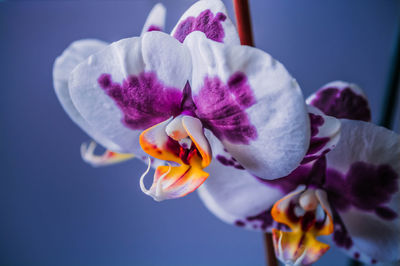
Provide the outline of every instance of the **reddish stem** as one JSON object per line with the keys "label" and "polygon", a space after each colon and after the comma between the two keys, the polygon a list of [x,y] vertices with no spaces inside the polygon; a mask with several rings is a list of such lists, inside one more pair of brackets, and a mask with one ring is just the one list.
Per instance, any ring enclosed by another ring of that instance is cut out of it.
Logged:
{"label": "reddish stem", "polygon": [[248,1],[249,0],[233,0],[234,7],[237,24],[238,31],[240,39],[242,45],[245,45],[254,46],[251,23],[249,6]]}

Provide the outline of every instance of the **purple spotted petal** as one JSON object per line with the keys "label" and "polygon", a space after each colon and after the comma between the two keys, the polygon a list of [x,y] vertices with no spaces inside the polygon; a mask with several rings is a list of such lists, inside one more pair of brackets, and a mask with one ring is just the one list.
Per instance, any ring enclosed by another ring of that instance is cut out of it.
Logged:
{"label": "purple spotted petal", "polygon": [[320,236],[320,240],[334,247],[339,248],[343,252],[353,259],[368,264],[376,264],[378,261],[372,257],[363,252],[356,246],[354,244],[353,240],[349,234],[341,221],[334,217],[334,233],[328,236]]}
{"label": "purple spotted petal", "polygon": [[257,177],[258,180],[263,184],[270,187],[274,187],[282,192],[282,193],[287,194],[293,191],[300,185],[306,185],[310,187],[323,189],[326,179],[326,159],[324,155],[317,160],[310,163],[301,165],[288,175],[284,177],[278,179],[272,180],[265,180]]}
{"label": "purple spotted petal", "polygon": [[317,159],[324,155],[335,147],[340,138],[340,121],[333,117],[325,115],[320,111],[316,108],[312,106],[308,106],[309,116],[310,117],[311,135],[310,144],[307,153],[302,162],[303,165]]}
{"label": "purple spotted petal", "polygon": [[98,79],[99,86],[112,98],[121,110],[124,116],[122,121],[126,126],[135,130],[144,130],[167,119],[172,116],[177,116],[180,112],[180,106],[182,99],[182,91],[176,88],[171,88],[164,85],[157,77],[155,73],[151,72],[143,72],[138,75],[131,75],[121,83],[113,82],[110,74],[102,74]]}
{"label": "purple spotted petal", "polygon": [[222,22],[226,20],[226,16],[220,12],[214,15],[210,10],[206,10],[202,12],[196,17],[189,17],[179,23],[175,32],[173,36],[181,42],[184,41],[187,35],[194,31],[200,31],[206,34],[207,38],[219,42],[223,42],[225,34],[223,29]]}
{"label": "purple spotted petal", "polygon": [[[367,263],[387,262],[399,260],[398,250],[400,245],[398,236],[400,232],[398,212],[400,199],[399,195],[400,151],[400,139],[398,135],[386,129],[362,121],[342,120],[342,136],[335,149],[319,159],[299,167],[287,177],[270,181],[258,180],[259,185],[255,184],[252,179],[246,179],[245,170],[238,179],[232,171],[239,171],[232,167],[223,169],[216,172],[215,178],[206,182],[200,194],[207,207],[215,214],[223,220],[243,228],[268,231],[272,226],[279,227],[270,220],[269,211],[271,202],[303,185],[324,190],[327,194],[334,221],[334,233],[324,239],[340,248],[351,257]],[[264,201],[264,208],[259,204]],[[249,196],[243,197],[244,192]],[[267,196],[267,189],[270,189]]]}
{"label": "purple spotted petal", "polygon": [[177,114],[182,98],[182,91],[190,78],[191,68],[191,58],[188,50],[174,38],[162,32],[155,31],[146,33],[141,37],[124,39],[110,45],[75,68],[70,77],[69,83],[71,95],[74,104],[80,113],[91,125],[94,129],[100,132],[114,142],[121,148],[121,152],[133,153],[139,157],[145,155],[140,146],[138,138],[142,130],[171,116]]}
{"label": "purple spotted petal", "polygon": [[346,183],[348,183],[349,189],[348,191],[353,205],[358,208],[367,211],[374,211],[380,218],[392,220],[398,217],[396,212],[388,207],[384,206],[392,199],[394,193],[398,193],[399,189],[398,185],[399,181],[399,176],[393,169],[391,166],[386,164],[376,165],[363,162],[357,162],[352,164],[346,175]]}
{"label": "purple spotted petal", "polygon": [[210,39],[214,41],[227,43],[230,44],[239,44],[239,39],[235,28],[232,22],[227,15],[226,9],[222,1],[218,0],[201,0],[203,1],[198,1],[187,10],[182,16],[173,30],[171,34],[173,36],[181,42],[184,42],[185,38],[191,33],[195,31],[201,31]]}
{"label": "purple spotted petal", "polygon": [[338,81],[327,84],[319,89],[316,93],[312,95],[307,99],[307,103],[318,108],[327,115],[329,115],[338,118],[343,118],[357,120],[367,121],[367,122],[371,121],[371,113],[367,98],[365,96],[360,88],[354,84]]}
{"label": "purple spotted petal", "polygon": [[400,208],[399,178],[400,174],[400,137],[393,132],[366,122],[342,119],[341,139],[334,150],[327,154],[328,169],[325,186],[332,206],[338,213],[346,229],[361,257],[369,258],[378,261],[394,261],[400,258],[398,251],[400,247],[400,240],[398,236],[400,232],[400,221],[398,213]]}
{"label": "purple spotted petal", "polygon": [[196,110],[196,114],[202,121],[206,128],[210,129],[222,142],[229,154],[242,166],[257,176],[267,179],[275,179],[286,175],[296,168],[304,157],[310,141],[309,134],[310,129],[308,115],[300,89],[295,81],[281,64],[262,51],[252,47],[236,45],[225,45],[209,40],[202,32],[193,32],[186,39],[184,43],[190,50],[193,64],[192,79],[192,93]]}
{"label": "purple spotted petal", "polygon": [[256,126],[252,125],[245,110],[255,104],[256,101],[245,74],[241,72],[235,72],[228,80],[226,84],[221,81],[218,77],[205,77],[204,85],[199,92],[194,98],[194,102],[197,108],[196,114],[202,121],[204,125],[208,128],[221,140],[226,139],[233,143],[244,144],[249,144],[251,140],[256,140],[258,136]]}
{"label": "purple spotted petal", "polygon": [[305,185],[322,189],[326,191],[334,216],[335,231],[330,240],[347,253],[360,260],[370,263],[378,261],[392,261],[400,258],[396,251],[400,246],[398,236],[400,232],[399,223],[399,197],[400,149],[400,137],[393,132],[366,122],[346,120],[341,120],[342,124],[341,138],[335,149],[328,153],[326,163],[323,156],[317,160],[301,166],[284,178],[270,181],[260,180],[265,186],[274,187],[285,193],[295,189],[299,185]]}

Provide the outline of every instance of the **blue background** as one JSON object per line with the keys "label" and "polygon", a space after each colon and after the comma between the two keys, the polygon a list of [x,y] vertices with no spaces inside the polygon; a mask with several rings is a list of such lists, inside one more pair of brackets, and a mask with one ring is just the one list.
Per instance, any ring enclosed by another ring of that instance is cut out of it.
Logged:
{"label": "blue background", "polygon": [[[140,191],[138,180],[146,165],[136,160],[105,168],[95,169],[84,163],[79,156],[79,145],[89,138],[66,116],[52,89],[52,67],[54,59],[74,40],[89,37],[112,41],[139,34],[148,12],[156,1],[35,1],[15,2],[0,2],[0,76],[1,86],[0,123],[1,170],[0,190],[0,265],[168,265],[265,265],[261,234],[246,231],[224,224],[207,211],[195,193],[182,199],[157,203]],[[251,1],[251,7],[256,45],[282,62],[298,81],[306,96],[323,84],[338,79],[355,82],[364,88],[371,102],[374,122],[378,121],[383,102],[383,97],[396,25],[399,19],[400,1],[348,0],[308,0],[304,1]],[[180,16],[194,1],[164,1],[168,10],[167,29],[171,30]],[[346,256],[333,248],[317,265],[346,265]],[[226,1],[229,10],[233,15],[231,1]]]}

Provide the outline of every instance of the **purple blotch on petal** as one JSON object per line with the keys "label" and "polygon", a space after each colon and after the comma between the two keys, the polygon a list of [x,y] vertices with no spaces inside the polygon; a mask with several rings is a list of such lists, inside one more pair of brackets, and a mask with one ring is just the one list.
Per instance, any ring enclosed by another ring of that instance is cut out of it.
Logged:
{"label": "purple blotch on petal", "polygon": [[350,249],[353,245],[353,241],[348,233],[348,232],[344,224],[338,214],[333,210],[334,231],[333,235],[333,239],[337,246],[347,249]]}
{"label": "purple blotch on petal", "polygon": [[311,139],[309,148],[307,152],[307,155],[312,154],[314,154],[321,150],[321,149],[325,147],[325,146],[329,141],[330,140],[328,137],[320,138],[315,137],[311,138]]}
{"label": "purple blotch on petal", "polygon": [[309,173],[307,182],[307,186],[317,188],[321,188],[325,184],[326,178],[326,168],[327,170],[326,164],[327,164],[325,155],[323,156],[313,163],[311,169]]}
{"label": "purple blotch on petal", "polygon": [[346,181],[349,185],[349,190],[348,192],[351,198],[351,201],[354,206],[362,210],[374,211],[382,218],[389,219],[393,219],[397,217],[396,213],[387,208],[383,208],[383,204],[388,203],[391,199],[393,194],[398,191],[398,176],[391,166],[386,164],[376,166],[374,165],[363,162],[357,162],[352,164],[346,176]]}
{"label": "purple blotch on petal", "polygon": [[386,207],[378,207],[374,210],[377,215],[383,219],[390,220],[392,220],[398,217],[398,214],[392,210]]}
{"label": "purple blotch on petal", "polygon": [[350,197],[348,192],[349,188],[348,189],[349,185],[342,174],[336,170],[329,167],[326,172],[326,180],[324,186],[325,191],[327,192],[329,201],[332,206],[337,210],[344,211],[348,209],[351,205],[351,200],[348,198]]}
{"label": "purple blotch on petal", "polygon": [[235,221],[235,225],[239,227],[244,227],[245,225],[246,224],[242,221],[239,220]]}
{"label": "purple blotch on petal", "polygon": [[369,122],[371,119],[371,114],[369,106],[367,101],[364,97],[353,92],[350,88],[346,88],[342,90],[335,88],[326,88],[317,92],[316,96],[310,104],[318,108],[326,114],[338,118],[344,118],[356,120],[360,120]]}
{"label": "purple blotch on petal", "polygon": [[226,85],[217,77],[206,77],[203,86],[198,94],[193,98],[197,109],[196,114],[202,121],[204,125],[208,128],[220,139],[226,139],[233,143],[244,144],[249,144],[251,140],[257,139],[257,131],[256,127],[252,125],[245,110],[256,103],[254,95],[244,73],[240,72],[236,72],[231,76]]}
{"label": "purple blotch on petal", "polygon": [[244,170],[245,168],[238,163],[234,158],[229,159],[222,155],[217,155],[216,158],[220,163],[226,166],[231,166],[237,169]]}
{"label": "purple blotch on petal", "polygon": [[277,187],[278,188],[285,194],[287,194],[295,190],[299,185],[303,184],[307,184],[309,178],[309,174],[311,170],[311,168],[309,165],[305,166],[306,165],[302,165],[297,168],[291,173],[287,176],[278,179],[272,180],[268,180],[257,177],[256,177],[258,181],[269,186]]}
{"label": "purple blotch on petal", "polygon": [[108,96],[112,98],[123,113],[123,123],[128,127],[135,130],[141,130],[150,127],[167,119],[173,115],[177,115],[180,111],[180,107],[182,96],[182,92],[176,88],[166,87],[157,77],[155,73],[151,72],[143,72],[138,75],[130,75],[121,83],[113,82],[110,74],[102,74],[98,79],[98,83]]}
{"label": "purple blotch on petal", "polygon": [[306,154],[301,163],[301,164],[305,164],[317,159],[327,153],[331,149],[327,149],[323,151],[320,155],[314,155],[318,152],[325,147],[325,145],[329,142],[330,138],[326,137],[316,137],[316,136],[319,132],[319,127],[321,127],[324,123],[324,119],[322,116],[311,113],[309,113],[311,131],[311,135],[309,148]]}
{"label": "purple blotch on petal", "polygon": [[305,156],[301,162],[301,164],[306,164],[308,163],[316,160],[327,154],[331,149],[328,148],[326,149],[319,154],[318,155],[314,154],[310,154]]}
{"label": "purple blotch on petal", "polygon": [[311,113],[309,113],[310,122],[311,130],[311,137],[312,137],[316,136],[319,132],[319,130],[318,128],[324,124],[324,118],[322,116]]}
{"label": "purple blotch on petal", "polygon": [[235,96],[237,102],[242,106],[247,108],[252,106],[252,105],[256,103],[253,93],[248,83],[247,78],[245,74],[241,72],[236,72],[236,73],[232,75],[228,81],[228,85],[229,89]]}
{"label": "purple blotch on petal", "polygon": [[245,170],[245,169],[242,165],[238,164],[235,164],[234,167],[235,168],[239,170]]}
{"label": "purple blotch on petal", "polygon": [[278,179],[272,180],[267,180],[256,177],[260,182],[270,186],[278,187],[282,192],[286,194],[295,190],[298,186],[303,184],[311,187],[318,188],[322,188],[324,185],[326,177],[325,173],[326,171],[326,160],[324,156],[319,158],[315,163],[306,165],[301,165],[292,172],[287,176]]}
{"label": "purple blotch on petal", "polygon": [[150,25],[148,29],[147,28],[147,32],[156,31],[161,31],[161,28],[159,26],[155,25]]}
{"label": "purple blotch on petal", "polygon": [[209,39],[219,42],[223,42],[223,39],[225,35],[223,27],[222,22],[226,20],[226,16],[223,13],[219,12],[214,16],[212,12],[208,9],[200,13],[196,18],[192,16],[188,17],[184,20],[180,22],[173,36],[178,40],[183,43],[187,35],[194,31],[200,31],[204,33]]}

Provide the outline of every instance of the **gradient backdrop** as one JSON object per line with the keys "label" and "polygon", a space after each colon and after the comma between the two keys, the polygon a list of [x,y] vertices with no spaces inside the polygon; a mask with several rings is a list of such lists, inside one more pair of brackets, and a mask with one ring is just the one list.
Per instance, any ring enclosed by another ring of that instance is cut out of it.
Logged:
{"label": "gradient backdrop", "polygon": [[[1,83],[0,130],[1,163],[0,195],[0,265],[49,266],[72,266],[180,265],[265,265],[261,234],[247,231],[226,225],[213,216],[202,204],[195,193],[183,199],[157,203],[140,191],[139,177],[146,167],[136,160],[110,167],[95,169],[85,164],[80,158],[79,149],[81,143],[89,139],[65,114],[52,89],[52,67],[54,59],[74,40],[90,37],[111,42],[139,34],[148,12],[156,1],[0,1],[0,79]],[[337,79],[355,82],[364,88],[371,102],[374,122],[378,121],[383,102],[383,90],[386,82],[392,45],[399,16],[400,1],[356,0],[252,1],[251,5],[256,45],[282,62],[298,81],[306,96],[325,83]],[[194,1],[180,1],[164,0],[168,10],[167,29],[171,30],[179,17]],[[317,265],[347,265],[346,256],[333,248]],[[229,10],[233,15],[231,1],[226,1]]]}

